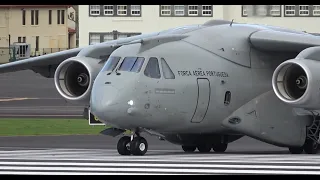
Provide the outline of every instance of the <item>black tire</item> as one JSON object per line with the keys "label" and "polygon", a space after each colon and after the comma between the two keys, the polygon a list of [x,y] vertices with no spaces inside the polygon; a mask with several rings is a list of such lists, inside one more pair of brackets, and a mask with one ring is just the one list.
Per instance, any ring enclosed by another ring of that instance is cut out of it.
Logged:
{"label": "black tire", "polygon": [[303,152],[304,148],[302,147],[289,147],[289,150],[291,154],[301,154]]}
{"label": "black tire", "polygon": [[211,151],[211,145],[209,144],[203,143],[205,144],[199,144],[197,147],[197,148],[199,151],[199,152],[203,153],[207,153]]}
{"label": "black tire", "polygon": [[130,143],[131,139],[131,138],[127,136],[124,136],[120,138],[117,144],[117,149],[119,154],[122,155],[130,155],[131,153],[128,147],[126,146]]}
{"label": "black tire", "polygon": [[142,156],[143,155],[147,152],[148,148],[148,144],[146,140],[142,137],[136,137],[132,140],[134,141],[131,141],[130,146],[130,150],[132,155],[138,155]]}
{"label": "black tire", "polygon": [[186,152],[194,152],[195,151],[197,147],[195,146],[182,146],[182,149]]}
{"label": "black tire", "polygon": [[216,152],[220,153],[225,152],[228,146],[228,144],[224,143],[217,143],[219,144],[214,144],[212,147],[212,149]]}
{"label": "black tire", "polygon": [[314,141],[310,139],[306,139],[305,143],[303,147],[303,148],[305,152],[305,153],[310,154],[317,154],[318,150],[318,147],[317,142]]}

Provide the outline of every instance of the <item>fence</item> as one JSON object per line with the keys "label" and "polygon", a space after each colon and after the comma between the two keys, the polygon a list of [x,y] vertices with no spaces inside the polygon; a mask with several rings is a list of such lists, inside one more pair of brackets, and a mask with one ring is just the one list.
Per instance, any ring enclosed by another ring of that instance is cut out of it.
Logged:
{"label": "fence", "polygon": [[39,48],[37,51],[35,48],[31,48],[30,51],[30,57],[40,56],[43,55],[57,52],[67,50],[70,48]]}
{"label": "fence", "polygon": [[57,52],[61,51],[68,50],[68,48],[39,48],[37,52],[35,48],[30,49],[30,57],[27,51],[23,50],[16,50],[16,47],[0,47],[0,64],[11,62],[24,59],[31,57],[34,57],[43,55]]}

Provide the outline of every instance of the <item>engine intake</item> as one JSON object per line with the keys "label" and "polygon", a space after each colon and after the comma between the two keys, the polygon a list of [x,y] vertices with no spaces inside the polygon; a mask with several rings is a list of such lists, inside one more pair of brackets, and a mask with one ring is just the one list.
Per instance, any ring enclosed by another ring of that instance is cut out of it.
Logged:
{"label": "engine intake", "polygon": [[58,91],[62,97],[69,101],[73,103],[84,104],[89,104],[90,98],[91,90],[94,80],[102,67],[103,64],[99,64],[99,61],[100,60],[86,57],[74,57],[64,61],[57,67],[54,78],[55,85]]}
{"label": "engine intake", "polygon": [[320,73],[319,69],[320,67],[320,62],[318,61],[307,59],[293,59],[284,62],[277,67],[273,75],[272,82],[273,89],[276,94],[280,100],[296,107],[305,108],[310,108],[312,109],[320,107],[319,87]]}

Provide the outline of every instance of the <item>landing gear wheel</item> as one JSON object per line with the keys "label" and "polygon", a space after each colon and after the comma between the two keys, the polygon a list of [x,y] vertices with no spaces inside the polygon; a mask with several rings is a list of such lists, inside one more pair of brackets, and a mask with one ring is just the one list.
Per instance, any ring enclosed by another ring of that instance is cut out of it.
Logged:
{"label": "landing gear wheel", "polygon": [[301,154],[303,152],[304,148],[302,147],[289,147],[289,150],[291,154]]}
{"label": "landing gear wheel", "polygon": [[124,136],[120,138],[117,144],[117,149],[119,154],[122,155],[129,155],[131,154],[129,145],[131,140],[130,137],[126,136]]}
{"label": "landing gear wheel", "polygon": [[308,127],[307,128],[307,137],[303,146],[305,153],[310,154],[316,154],[318,153],[319,143],[318,143],[320,139],[320,114],[310,111],[312,112],[313,120],[312,124]]}
{"label": "landing gear wheel", "polygon": [[219,144],[214,144],[212,147],[212,149],[216,152],[220,153],[225,152],[228,146],[228,144],[224,143],[217,143]]}
{"label": "landing gear wheel", "polygon": [[195,146],[182,146],[182,149],[186,152],[194,152],[195,151],[197,147]]}
{"label": "landing gear wheel", "polygon": [[130,146],[130,148],[131,154],[136,155],[140,155],[140,156],[145,154],[147,152],[148,148],[148,144],[146,140],[142,137],[136,137],[131,141]]}
{"label": "landing gear wheel", "polygon": [[199,152],[203,153],[207,153],[211,151],[211,145],[209,144],[203,143],[205,144],[201,144],[197,146],[197,148],[199,151]]}
{"label": "landing gear wheel", "polygon": [[318,151],[318,146],[317,142],[310,139],[306,139],[305,143],[303,147],[304,151],[308,154],[316,154]]}

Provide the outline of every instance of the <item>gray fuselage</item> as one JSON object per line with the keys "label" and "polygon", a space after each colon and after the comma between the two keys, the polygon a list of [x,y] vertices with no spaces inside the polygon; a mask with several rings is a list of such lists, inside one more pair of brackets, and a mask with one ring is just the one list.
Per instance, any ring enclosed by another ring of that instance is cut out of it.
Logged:
{"label": "gray fuselage", "polygon": [[[251,33],[264,27],[234,25],[222,25],[201,28],[185,33],[188,37],[182,40],[155,45],[150,48],[140,44],[125,45],[115,50],[109,57],[121,57],[120,61],[112,71],[106,71],[104,67],[95,80],[91,95],[90,109],[92,113],[107,124],[123,129],[134,129],[140,127],[163,133],[225,133],[229,131],[220,125],[224,119],[244,104],[263,93],[272,90],[271,79],[274,70],[279,63],[297,55],[282,53],[264,52],[251,48],[248,39]],[[134,72],[118,69],[125,57],[135,57],[144,58],[144,62],[139,72]],[[149,77],[144,73],[150,58],[158,60],[160,77]],[[170,68],[163,67],[162,57]],[[172,72],[170,77],[170,69]]]}

